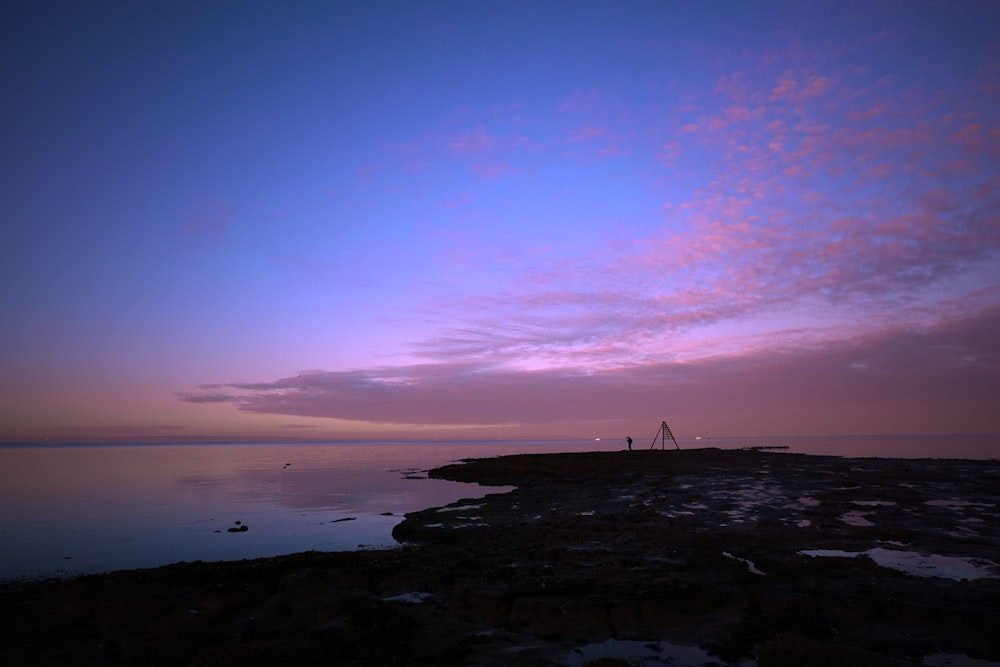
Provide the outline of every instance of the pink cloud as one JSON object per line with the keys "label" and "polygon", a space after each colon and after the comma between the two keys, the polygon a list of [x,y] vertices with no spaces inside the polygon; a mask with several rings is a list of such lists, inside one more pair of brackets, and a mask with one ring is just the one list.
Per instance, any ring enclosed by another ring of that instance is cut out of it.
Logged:
{"label": "pink cloud", "polygon": [[847,111],[846,116],[849,121],[857,123],[878,119],[890,115],[890,111],[887,107],[884,102],[880,102],[863,110],[853,111]]}
{"label": "pink cloud", "polygon": [[888,178],[897,172],[898,168],[895,164],[888,162],[882,162],[877,164],[869,166],[864,170],[863,175],[865,179],[880,180]]}
{"label": "pink cloud", "polygon": [[796,124],[793,128],[794,131],[809,135],[814,135],[819,134],[823,135],[828,134],[832,131],[832,127],[830,125],[813,120],[807,120]]}
{"label": "pink cloud", "polygon": [[943,174],[951,176],[962,176],[966,177],[976,174],[980,165],[975,161],[967,159],[960,160],[950,160],[941,162],[940,167]]}
{"label": "pink cloud", "polygon": [[973,122],[964,125],[949,137],[950,141],[960,146],[967,155],[983,154],[995,157],[1000,157],[1000,123],[989,128],[984,122]]}
{"label": "pink cloud", "polygon": [[681,144],[677,141],[669,141],[662,144],[658,154],[658,158],[662,164],[669,165],[680,156],[681,148]]}
{"label": "pink cloud", "polygon": [[[776,298],[798,299],[807,287],[839,296],[873,294],[881,290],[905,290],[955,274],[970,262],[981,261],[998,246],[983,228],[993,219],[986,187],[975,190],[983,198],[971,197],[964,184],[943,182],[961,171],[990,173],[982,160],[943,161],[932,151],[941,146],[942,128],[953,120],[900,119],[890,129],[858,126],[882,114],[890,107],[878,100],[864,107],[867,111],[852,117],[855,123],[834,127],[822,116],[808,117],[790,130],[772,108],[755,119],[760,130],[752,135],[725,124],[725,111],[699,119],[703,128],[715,121],[713,138],[680,130],[681,141],[700,141],[703,149],[715,155],[714,180],[687,202],[680,202],[668,213],[693,223],[693,235],[684,237],[684,244],[699,251],[688,255],[693,262],[715,262],[728,255],[727,274],[746,281],[741,289],[771,293]],[[751,261],[782,267],[804,288],[780,295],[747,265],[740,253],[749,253]],[[989,146],[991,133],[983,123],[967,121],[951,132],[951,142],[965,148]],[[838,210],[860,207],[869,217],[838,228]],[[907,192],[897,179],[903,170],[923,183],[923,197]],[[808,95],[818,96],[833,86],[833,77],[812,77]],[[788,79],[785,92],[794,99],[801,98],[798,82]],[[860,198],[861,189],[880,189],[880,197]],[[785,221],[796,219],[810,221],[799,231]],[[794,209],[804,202],[813,207],[805,217]],[[874,240],[870,232],[877,224],[886,235]],[[752,235],[767,241],[763,244],[749,244],[744,238]],[[735,204],[731,193],[751,194]],[[827,232],[834,237],[824,243]]]}
{"label": "pink cloud", "polygon": [[772,90],[771,95],[771,100],[788,100],[795,96],[799,88],[799,84],[795,79],[788,77],[782,77],[777,83]]}
{"label": "pink cloud", "polygon": [[766,110],[763,106],[759,106],[752,108],[744,106],[734,106],[723,107],[722,112],[723,116],[730,122],[745,122],[758,119],[764,116]]}
{"label": "pink cloud", "polygon": [[713,117],[708,120],[707,125],[707,131],[710,133],[715,133],[719,132],[727,127],[728,123],[723,118],[717,117]]}
{"label": "pink cloud", "polygon": [[823,76],[816,76],[809,79],[801,92],[801,96],[805,98],[816,96],[827,92],[833,88],[835,84],[833,79]]}
{"label": "pink cloud", "polygon": [[833,79],[825,76],[807,72],[787,72],[779,77],[770,94],[770,100],[775,101],[781,101],[797,105],[804,104],[810,99],[824,94],[832,90],[835,84]]}
{"label": "pink cloud", "polygon": [[805,202],[809,204],[816,204],[821,202],[824,200],[824,196],[818,192],[812,191],[806,191],[801,194],[800,198]]}
{"label": "pink cloud", "polygon": [[[396,424],[518,425],[536,432],[560,424],[592,429],[597,422],[642,423],[663,415],[665,397],[669,397],[669,412],[683,432],[726,431],[737,433],[995,432],[999,427],[993,402],[1000,388],[1000,359],[995,343],[1000,336],[1000,309],[992,308],[921,331],[891,328],[855,341],[682,363],[656,363],[591,373],[573,369],[513,371],[477,364],[429,364],[403,367],[309,374],[241,388],[232,403],[242,411],[305,417],[324,417]],[[199,402],[197,392],[181,397],[187,402]],[[588,435],[571,430],[566,436]]]}

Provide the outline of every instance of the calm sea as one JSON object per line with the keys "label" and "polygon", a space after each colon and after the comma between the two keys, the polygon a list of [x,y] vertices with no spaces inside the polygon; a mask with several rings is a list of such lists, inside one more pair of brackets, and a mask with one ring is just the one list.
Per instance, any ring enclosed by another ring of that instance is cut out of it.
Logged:
{"label": "calm sea", "polygon": [[[390,532],[406,513],[506,489],[428,479],[423,471],[458,459],[521,453],[612,450],[624,449],[624,441],[492,441],[432,443],[188,444],[156,445],[1,445],[0,454],[0,579],[65,575],[156,566],[181,561],[238,560],[311,550],[347,550],[396,546]],[[683,449],[698,447],[786,446],[790,452],[852,456],[963,458],[1000,458],[1000,436],[856,436],[829,438],[734,438],[678,441]],[[646,449],[652,443],[637,439],[633,447]],[[245,531],[229,532],[244,525]]]}

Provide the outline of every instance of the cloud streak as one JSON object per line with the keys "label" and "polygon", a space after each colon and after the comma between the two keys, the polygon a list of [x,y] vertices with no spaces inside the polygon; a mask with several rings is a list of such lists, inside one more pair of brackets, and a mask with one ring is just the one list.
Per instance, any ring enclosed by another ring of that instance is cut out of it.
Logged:
{"label": "cloud streak", "polygon": [[[544,430],[551,425],[579,422],[582,428],[598,428],[602,422],[612,425],[644,424],[657,415],[683,415],[687,432],[719,431],[738,422],[758,433],[773,433],[791,425],[817,432],[865,432],[866,428],[898,429],[907,433],[930,427],[957,432],[974,430],[992,422],[993,400],[1000,388],[1000,356],[994,344],[1000,334],[1000,307],[918,332],[893,328],[857,341],[793,347],[746,356],[725,356],[684,363],[653,363],[599,372],[578,368],[558,368],[530,371],[498,368],[485,364],[430,364],[352,371],[317,372],[267,383],[232,384],[227,399],[242,411],[401,424],[492,425]],[[194,402],[221,400],[212,386],[206,392],[183,395],[182,400]],[[925,414],[920,406],[934,409]]]}

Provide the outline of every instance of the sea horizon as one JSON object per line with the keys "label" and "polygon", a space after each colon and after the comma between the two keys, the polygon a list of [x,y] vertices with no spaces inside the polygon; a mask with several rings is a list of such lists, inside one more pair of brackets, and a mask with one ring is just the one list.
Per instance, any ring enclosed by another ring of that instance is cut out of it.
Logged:
{"label": "sea horizon", "polygon": [[[740,436],[676,436],[676,448],[717,447],[722,449],[777,446],[790,453],[844,456],[869,456],[893,458],[964,458],[987,459],[1000,458],[1000,432],[979,433],[884,433],[760,435]],[[332,446],[484,446],[510,444],[533,445],[578,443],[589,448],[627,449],[624,435],[619,437],[510,438],[278,438],[263,436],[249,436],[234,438],[207,438],[203,437],[150,439],[79,439],[0,442],[0,449],[27,448],[70,448],[188,446],[223,446],[232,445],[265,446],[327,445]],[[651,439],[635,438],[633,449],[660,448],[662,444],[658,435]],[[665,449],[675,448],[675,443],[667,441]],[[959,445],[957,452],[950,449],[952,445]]]}

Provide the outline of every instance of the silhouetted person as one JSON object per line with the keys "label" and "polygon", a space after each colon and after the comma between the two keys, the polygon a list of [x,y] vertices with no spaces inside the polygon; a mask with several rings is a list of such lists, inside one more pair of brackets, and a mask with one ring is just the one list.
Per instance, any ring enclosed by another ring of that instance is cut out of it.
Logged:
{"label": "silhouetted person", "polygon": [[632,444],[633,440],[630,436],[626,436],[627,443],[628,449],[630,452],[632,449]]}

